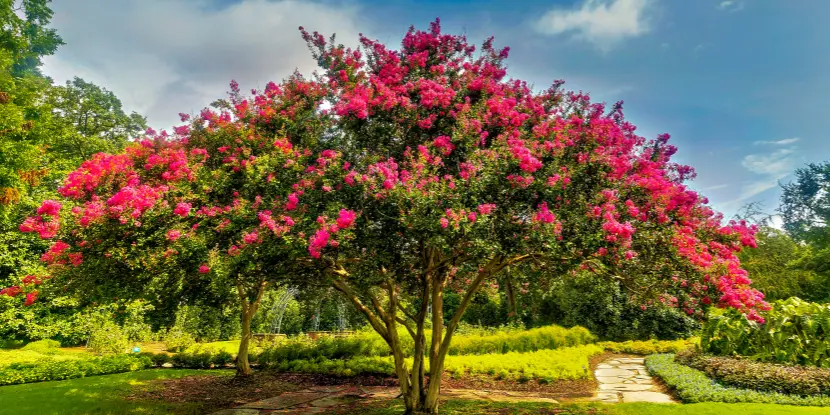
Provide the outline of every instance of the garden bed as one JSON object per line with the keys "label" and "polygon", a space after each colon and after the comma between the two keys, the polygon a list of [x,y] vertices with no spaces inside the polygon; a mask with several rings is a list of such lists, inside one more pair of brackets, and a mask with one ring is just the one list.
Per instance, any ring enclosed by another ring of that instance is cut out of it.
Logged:
{"label": "garden bed", "polygon": [[659,354],[646,357],[646,365],[649,371],[653,376],[658,377],[683,401],[687,403],[706,402],[751,403],[771,403],[787,405],[808,406],[830,406],[830,396],[804,396],[762,391],[725,386],[708,377],[703,372],[676,362],[674,354]]}

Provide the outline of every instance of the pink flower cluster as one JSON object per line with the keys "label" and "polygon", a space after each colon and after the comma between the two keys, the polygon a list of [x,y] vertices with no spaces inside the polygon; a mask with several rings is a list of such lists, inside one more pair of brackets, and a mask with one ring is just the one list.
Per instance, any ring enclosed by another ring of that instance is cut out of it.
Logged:
{"label": "pink flower cluster", "polygon": [[326,226],[326,218],[322,217],[318,217],[318,222],[322,225],[309,240],[309,252],[312,257],[319,259],[322,253],[322,249],[329,245],[336,247],[340,243],[330,238],[341,230],[349,229],[354,225],[357,214],[352,210],[341,209],[334,225]]}
{"label": "pink flower cluster", "polygon": [[42,239],[48,239],[56,236],[60,228],[59,214],[61,207],[61,203],[51,200],[46,200],[37,210],[38,215],[26,218],[19,228],[20,231],[26,233],[37,232]]}

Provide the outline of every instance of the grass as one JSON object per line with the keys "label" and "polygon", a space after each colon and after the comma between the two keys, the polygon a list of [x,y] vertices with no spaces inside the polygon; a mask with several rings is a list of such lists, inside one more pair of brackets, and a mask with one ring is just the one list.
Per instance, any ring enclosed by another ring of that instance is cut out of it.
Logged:
{"label": "grass", "polygon": [[[552,415],[697,415],[830,415],[830,409],[767,404],[743,404],[705,403],[681,405],[634,403],[610,405],[598,404],[577,404],[553,405],[544,403],[522,402],[511,403],[463,400],[453,400],[442,403],[439,412],[443,415],[533,415],[537,414]],[[403,412],[403,406],[401,402],[382,404],[360,410],[361,415],[398,415]],[[353,409],[339,414],[352,413]]]}
{"label": "grass", "polygon": [[178,378],[186,376],[211,374],[220,375],[232,375],[233,371],[157,369],[111,375],[107,375],[61,381],[26,384],[0,387],[0,415],[36,414],[41,415],[76,415],[124,414],[128,413],[145,414],[200,414],[198,406],[155,402],[131,401],[125,399],[125,394],[138,388],[147,388],[151,380]]}

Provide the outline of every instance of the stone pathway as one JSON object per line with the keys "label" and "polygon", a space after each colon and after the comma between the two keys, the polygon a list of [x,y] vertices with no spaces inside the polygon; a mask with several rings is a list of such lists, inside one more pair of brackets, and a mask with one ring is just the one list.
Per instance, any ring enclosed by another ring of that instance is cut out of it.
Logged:
{"label": "stone pathway", "polygon": [[642,357],[621,357],[607,360],[599,364],[595,372],[596,379],[599,383],[599,389],[594,400],[607,403],[636,402],[675,403],[670,396],[662,392],[660,388],[654,384],[653,379],[648,373]]}
{"label": "stone pathway", "polygon": [[[349,404],[360,399],[376,399],[391,400],[397,398],[400,389],[391,387],[347,386],[345,387],[327,387],[311,388],[295,392],[286,392],[276,397],[245,404],[238,407],[213,413],[212,415],[253,415],[276,414],[309,414],[326,413],[337,407]],[[507,391],[474,390],[460,389],[446,389],[441,392],[441,398],[486,400],[498,402],[517,402],[522,401],[545,402],[553,404],[559,403],[553,399],[535,396],[531,393]]]}

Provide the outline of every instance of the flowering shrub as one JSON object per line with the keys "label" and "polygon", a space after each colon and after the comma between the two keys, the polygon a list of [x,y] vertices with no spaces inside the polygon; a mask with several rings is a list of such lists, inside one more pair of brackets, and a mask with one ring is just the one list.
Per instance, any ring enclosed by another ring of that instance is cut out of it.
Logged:
{"label": "flowering shrub", "polygon": [[813,406],[830,406],[830,396],[803,396],[736,388],[723,386],[709,378],[702,372],[676,362],[673,354],[657,354],[646,357],[645,365],[651,374],[662,379],[667,386],[675,391],[680,398],[686,403],[709,402],[750,403],[772,403],[786,405]]}
{"label": "flowering shrub", "polygon": [[799,365],[809,365],[830,368],[830,304],[809,303],[796,298],[775,302],[772,309],[764,313],[767,323],[760,325],[737,313],[729,312],[714,316],[704,325],[701,337],[701,348],[706,353],[725,356],[743,356],[754,360]]}

